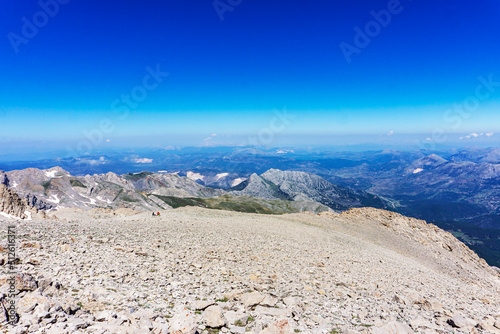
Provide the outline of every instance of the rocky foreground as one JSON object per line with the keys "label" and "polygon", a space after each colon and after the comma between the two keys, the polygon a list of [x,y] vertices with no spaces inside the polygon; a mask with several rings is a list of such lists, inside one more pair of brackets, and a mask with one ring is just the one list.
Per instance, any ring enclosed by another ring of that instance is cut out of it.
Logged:
{"label": "rocky foreground", "polygon": [[84,211],[66,209],[45,220],[16,221],[17,244],[16,309],[18,316],[17,326],[7,325],[6,301],[9,288],[7,258],[7,226],[13,222],[0,217],[2,255],[1,262],[0,295],[5,307],[0,312],[1,331],[17,333],[300,333],[500,333],[500,274],[450,234],[424,222],[385,211],[366,208],[350,210],[342,214],[325,213],[318,215],[305,213],[276,216],[240,213],[188,207],[161,212],[160,218],[127,210],[110,211],[98,210]]}

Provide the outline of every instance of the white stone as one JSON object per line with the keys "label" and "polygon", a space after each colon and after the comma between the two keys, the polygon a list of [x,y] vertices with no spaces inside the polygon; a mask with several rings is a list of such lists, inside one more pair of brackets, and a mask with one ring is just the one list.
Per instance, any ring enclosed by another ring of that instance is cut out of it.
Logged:
{"label": "white stone", "polygon": [[214,328],[219,328],[225,325],[227,321],[225,318],[221,307],[216,305],[215,305],[208,307],[203,313],[204,324],[209,327]]}
{"label": "white stone", "polygon": [[246,308],[257,305],[264,300],[265,296],[259,292],[252,292],[250,293],[246,293],[241,295],[240,298],[243,303],[245,308]]}

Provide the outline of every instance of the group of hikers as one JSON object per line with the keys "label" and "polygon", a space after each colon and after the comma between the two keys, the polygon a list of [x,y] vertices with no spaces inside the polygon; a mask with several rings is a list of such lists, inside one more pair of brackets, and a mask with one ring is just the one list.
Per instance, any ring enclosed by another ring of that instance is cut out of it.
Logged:
{"label": "group of hikers", "polygon": [[152,216],[160,216],[160,212],[155,213],[154,211],[152,214]]}

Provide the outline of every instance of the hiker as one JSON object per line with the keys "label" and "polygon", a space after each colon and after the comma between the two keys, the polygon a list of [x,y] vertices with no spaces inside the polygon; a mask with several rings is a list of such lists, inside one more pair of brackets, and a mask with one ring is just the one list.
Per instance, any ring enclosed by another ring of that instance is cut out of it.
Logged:
{"label": "hiker", "polygon": [[157,212],[157,216],[160,216],[160,214],[161,213]]}
{"label": "hiker", "polygon": [[156,216],[156,215],[153,211],[152,216]]}

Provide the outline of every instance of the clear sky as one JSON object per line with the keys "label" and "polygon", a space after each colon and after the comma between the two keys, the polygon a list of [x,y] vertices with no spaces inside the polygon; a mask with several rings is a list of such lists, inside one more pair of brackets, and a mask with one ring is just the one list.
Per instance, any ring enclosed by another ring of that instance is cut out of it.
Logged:
{"label": "clear sky", "polygon": [[442,132],[455,141],[494,140],[500,130],[500,2],[496,0],[473,2],[414,0],[389,1],[245,0],[162,1],[4,0],[0,7],[0,150],[15,147],[33,148],[45,143],[54,147],[74,146],[86,140],[95,144],[79,146],[81,150],[109,145],[200,145],[214,143],[240,144],[255,134],[263,144],[272,144],[276,138],[287,138],[287,144],[334,144],[337,136],[387,136],[398,142],[398,135],[414,135],[422,140],[442,140]]}

